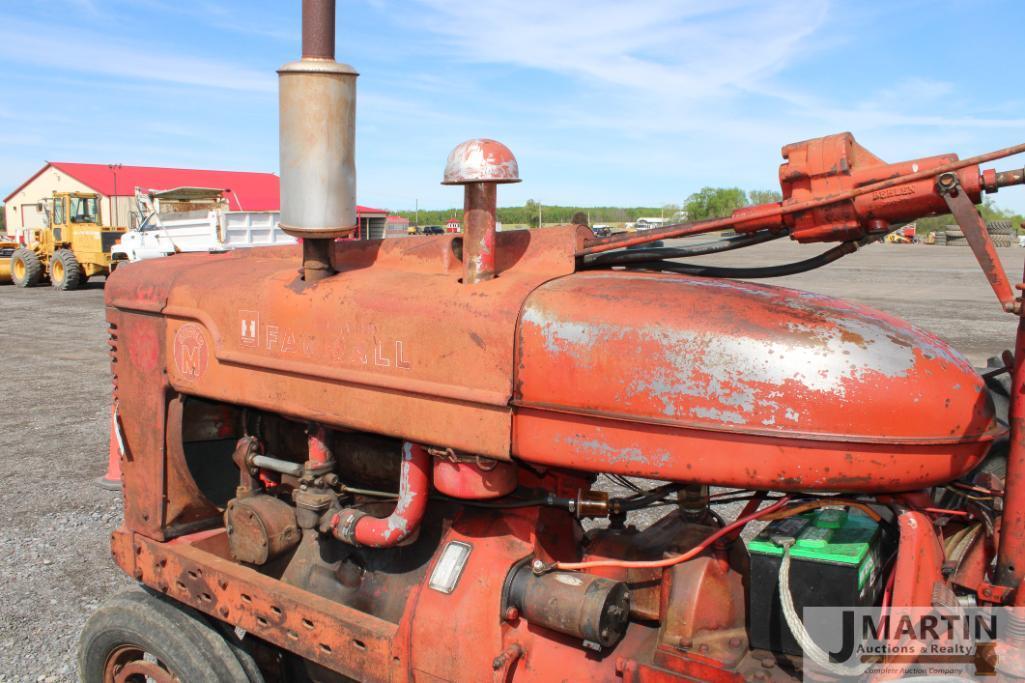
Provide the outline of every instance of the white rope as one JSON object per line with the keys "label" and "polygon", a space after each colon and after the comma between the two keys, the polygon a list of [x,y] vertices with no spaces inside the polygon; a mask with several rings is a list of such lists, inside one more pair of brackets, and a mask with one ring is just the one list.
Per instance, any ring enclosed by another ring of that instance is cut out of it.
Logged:
{"label": "white rope", "polygon": [[858,677],[865,673],[874,661],[863,662],[854,666],[849,666],[831,661],[827,653],[818,646],[805,628],[796,610],[790,588],[790,567],[791,563],[790,550],[793,539],[784,539],[781,544],[783,548],[783,555],[780,567],[778,587],[784,616],[787,624],[798,643],[801,647],[805,656],[827,671],[837,676],[850,677]]}
{"label": "white rope", "polygon": [[112,419],[114,427],[114,434],[118,447],[120,456],[125,456],[125,449],[124,440],[119,419],[119,402],[115,401],[112,415]]}

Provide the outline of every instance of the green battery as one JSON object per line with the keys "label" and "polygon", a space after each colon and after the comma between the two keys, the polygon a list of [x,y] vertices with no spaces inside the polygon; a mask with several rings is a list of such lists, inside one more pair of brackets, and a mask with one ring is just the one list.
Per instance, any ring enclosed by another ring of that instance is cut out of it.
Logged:
{"label": "green battery", "polygon": [[746,546],[750,555],[751,579],[748,594],[748,628],[751,647],[797,655],[802,652],[785,621],[778,592],[778,577],[784,549],[775,541],[785,538],[792,539],[790,589],[799,615],[804,607],[833,606],[863,607],[875,604],[882,590],[881,576],[884,540],[881,526],[859,509],[835,507],[825,508],[771,523]]}

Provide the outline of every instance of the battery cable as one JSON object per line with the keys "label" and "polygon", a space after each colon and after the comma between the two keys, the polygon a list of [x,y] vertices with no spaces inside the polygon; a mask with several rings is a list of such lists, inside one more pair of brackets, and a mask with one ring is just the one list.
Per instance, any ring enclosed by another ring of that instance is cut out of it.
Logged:
{"label": "battery cable", "polygon": [[780,566],[778,586],[782,609],[787,625],[806,656],[831,674],[846,677],[859,677],[875,662],[871,660],[850,666],[831,661],[828,656],[811,637],[797,613],[790,587],[791,547],[794,543],[794,538],[773,539],[784,550]]}

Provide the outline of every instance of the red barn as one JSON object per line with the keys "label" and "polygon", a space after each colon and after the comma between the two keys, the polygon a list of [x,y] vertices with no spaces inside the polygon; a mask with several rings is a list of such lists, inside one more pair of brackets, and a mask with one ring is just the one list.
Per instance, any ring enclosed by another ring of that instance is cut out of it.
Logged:
{"label": "red barn", "polygon": [[[43,167],[4,198],[7,232],[14,237],[25,228],[43,227],[46,219],[39,201],[50,197],[53,191],[91,192],[100,196],[102,222],[106,225],[133,227],[140,221],[134,199],[135,187],[145,190],[163,190],[181,187],[203,187],[223,190],[232,210],[251,211],[277,211],[279,207],[279,177],[273,173],[229,171],[65,162],[47,162]],[[388,214],[386,210],[361,206],[357,208],[360,227],[359,238],[383,238],[385,219]]]}

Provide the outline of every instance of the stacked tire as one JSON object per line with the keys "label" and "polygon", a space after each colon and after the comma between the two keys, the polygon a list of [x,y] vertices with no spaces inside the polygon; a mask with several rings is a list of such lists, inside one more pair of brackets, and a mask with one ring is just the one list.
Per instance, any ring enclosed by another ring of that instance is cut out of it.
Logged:
{"label": "stacked tire", "polygon": [[951,246],[967,246],[968,244],[963,232],[955,225],[949,225],[944,227],[946,245]]}
{"label": "stacked tire", "polygon": [[996,247],[1011,247],[1014,236],[1014,229],[1011,221],[992,221],[987,223],[987,230],[993,242]]}
{"label": "stacked tire", "polygon": [[937,230],[933,233],[934,237],[934,244],[938,246],[946,246],[947,242],[946,230]]}

